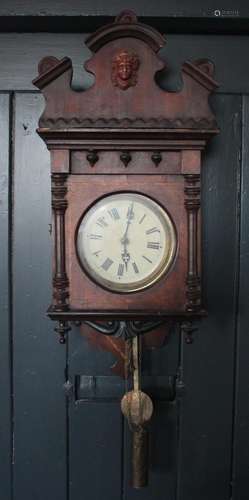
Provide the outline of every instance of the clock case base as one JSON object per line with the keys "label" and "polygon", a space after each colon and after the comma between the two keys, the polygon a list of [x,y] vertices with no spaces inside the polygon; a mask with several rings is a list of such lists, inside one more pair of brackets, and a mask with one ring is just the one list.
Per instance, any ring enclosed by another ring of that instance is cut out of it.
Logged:
{"label": "clock case base", "polygon": [[[65,343],[66,339],[66,335],[70,330],[69,322],[74,325],[82,328],[84,333],[88,338],[92,344],[99,347],[104,345],[104,349],[112,352],[118,360],[112,368],[115,373],[125,377],[124,365],[123,360],[125,357],[125,348],[124,344],[118,345],[114,344],[121,340],[126,341],[137,335],[142,335],[146,334],[145,347],[150,349],[162,347],[172,328],[179,326],[184,334],[187,343],[192,343],[193,339],[193,332],[197,329],[196,325],[198,320],[207,315],[206,311],[201,310],[193,316],[193,313],[185,313],[181,315],[167,311],[152,312],[148,311],[144,314],[139,311],[128,311],[125,315],[123,311],[114,313],[110,311],[106,311],[104,316],[96,311],[69,311],[61,313],[55,312],[51,306],[48,311],[48,316],[53,320],[58,321],[58,326],[55,327],[55,331],[59,334],[60,343]],[[98,336],[94,338],[92,330],[105,336],[106,340],[103,343]],[[90,332],[85,332],[85,327],[90,328]],[[108,342],[110,337],[114,337],[114,341]]]}

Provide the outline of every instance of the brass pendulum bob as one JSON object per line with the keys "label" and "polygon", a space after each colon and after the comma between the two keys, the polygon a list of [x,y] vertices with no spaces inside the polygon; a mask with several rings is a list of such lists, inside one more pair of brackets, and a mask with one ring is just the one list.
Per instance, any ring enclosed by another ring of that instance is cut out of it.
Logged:
{"label": "brass pendulum bob", "polygon": [[132,483],[134,488],[139,488],[147,486],[148,482],[148,432],[146,426],[152,417],[153,409],[153,404],[151,399],[148,395],[141,391],[140,374],[140,351],[139,347],[140,341],[138,335],[132,339],[132,361],[133,383],[133,389],[125,394],[121,402],[121,408],[122,412],[127,419],[130,428],[132,432]]}

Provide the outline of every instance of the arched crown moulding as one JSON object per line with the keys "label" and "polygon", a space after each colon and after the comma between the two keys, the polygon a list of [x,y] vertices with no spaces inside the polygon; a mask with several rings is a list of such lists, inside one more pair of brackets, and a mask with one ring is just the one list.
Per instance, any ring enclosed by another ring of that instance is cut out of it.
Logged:
{"label": "arched crown moulding", "polygon": [[95,53],[85,64],[86,70],[95,76],[95,82],[90,88],[79,92],[72,89],[71,85],[73,68],[71,60],[66,57],[60,60],[54,57],[45,57],[38,65],[39,76],[32,82],[45,94],[46,106],[38,124],[41,129],[59,130],[67,128],[135,128],[176,129],[181,134],[183,128],[187,134],[201,129],[203,138],[217,133],[217,124],[208,102],[209,94],[218,86],[213,78],[214,68],[209,60],[188,61],[183,64],[182,69],[183,85],[181,91],[169,92],[158,87],[154,74],[165,68],[165,63],[158,57],[157,52],[166,42],[165,38],[153,28],[138,22],[133,11],[125,11],[118,16],[114,22],[101,28],[87,38],[85,44]]}

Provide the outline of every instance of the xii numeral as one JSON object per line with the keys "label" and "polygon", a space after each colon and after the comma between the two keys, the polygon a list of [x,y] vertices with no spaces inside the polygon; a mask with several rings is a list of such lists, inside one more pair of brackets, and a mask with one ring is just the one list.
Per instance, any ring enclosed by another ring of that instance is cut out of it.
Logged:
{"label": "xii numeral", "polygon": [[127,217],[129,220],[134,219],[135,213],[134,215],[134,211],[133,209],[134,203],[131,203],[133,204],[129,207],[128,208],[127,213]]}

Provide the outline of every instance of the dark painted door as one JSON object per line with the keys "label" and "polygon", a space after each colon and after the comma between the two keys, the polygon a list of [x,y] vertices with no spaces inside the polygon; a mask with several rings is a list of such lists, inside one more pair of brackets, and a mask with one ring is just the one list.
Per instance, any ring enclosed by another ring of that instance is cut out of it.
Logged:
{"label": "dark painted door", "polygon": [[[210,315],[202,323],[193,344],[187,345],[176,331],[163,348],[145,354],[144,373],[156,380],[161,376],[177,379],[177,392],[172,401],[167,401],[167,393],[157,400],[152,434],[150,486],[139,493],[131,489],[129,471],[129,433],[120,415],[119,402],[123,389],[121,380],[111,374],[112,355],[95,350],[76,329],[72,329],[66,347],[59,344],[45,313],[51,294],[50,279],[51,263],[49,154],[35,131],[43,106],[43,97],[32,87],[31,80],[36,74],[36,63],[45,55],[72,56],[75,70],[73,84],[77,87],[90,84],[92,78],[82,71],[82,62],[88,55],[80,34],[0,34],[2,59],[0,74],[0,157],[1,289],[0,372],[1,378],[0,433],[0,500],[110,500],[139,498],[146,500],[247,500],[249,414],[247,364],[249,343],[247,330],[249,285],[247,276],[249,269],[249,238],[247,224],[249,217],[249,153],[248,144],[249,122],[249,71],[246,67],[243,54],[248,53],[248,37],[223,35],[169,35],[167,47],[161,55],[168,63],[168,73],[160,84],[173,90],[181,85],[178,70],[185,59],[210,58],[215,62],[220,89],[212,101],[221,131],[220,135],[212,141],[205,155],[203,177],[204,221],[203,241],[205,300]],[[94,392],[91,388],[93,383],[97,388]]]}

